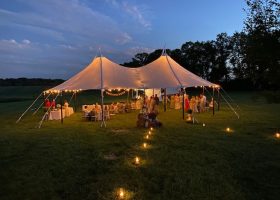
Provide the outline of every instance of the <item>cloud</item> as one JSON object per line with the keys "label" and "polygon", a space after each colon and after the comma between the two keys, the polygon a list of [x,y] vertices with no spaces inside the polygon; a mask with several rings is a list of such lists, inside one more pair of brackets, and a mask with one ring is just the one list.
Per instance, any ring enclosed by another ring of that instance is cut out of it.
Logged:
{"label": "cloud", "polygon": [[143,12],[140,7],[139,7],[135,5],[130,5],[129,3],[125,2],[123,2],[122,5],[124,10],[140,23],[140,24],[146,28],[150,29],[151,27],[151,23],[149,21],[145,19]]}
{"label": "cloud", "polygon": [[92,9],[76,0],[58,0],[40,1],[31,0],[23,2],[33,9],[30,11],[12,12],[12,11],[0,9],[0,25],[12,24],[15,26],[23,26],[27,29],[30,28],[32,32],[34,29],[41,30],[43,29],[61,36],[62,35],[72,38],[80,42],[86,42],[89,40],[103,42],[109,42],[114,43],[120,40],[131,41],[126,39],[128,34],[122,31],[115,20],[104,14]]}
{"label": "cloud", "polygon": [[115,0],[106,0],[107,3],[115,7],[115,8],[120,9],[126,13],[130,16],[140,24],[144,27],[148,29],[148,30],[151,29],[151,23],[150,21],[146,19],[145,15],[147,15],[147,10],[146,6],[141,6],[129,3],[125,1],[119,1],[119,2]]}

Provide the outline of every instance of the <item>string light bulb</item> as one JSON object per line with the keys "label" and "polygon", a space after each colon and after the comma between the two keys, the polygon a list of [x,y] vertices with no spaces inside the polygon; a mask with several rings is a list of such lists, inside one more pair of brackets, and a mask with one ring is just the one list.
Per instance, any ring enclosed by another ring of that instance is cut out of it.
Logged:
{"label": "string light bulb", "polygon": [[149,131],[148,134],[151,135],[151,131]]}
{"label": "string light bulb", "polygon": [[151,127],[150,129],[152,132],[153,128],[153,127]]}
{"label": "string light bulb", "polygon": [[231,130],[228,126],[226,129],[227,132],[230,132]]}
{"label": "string light bulb", "polygon": [[147,136],[144,138],[149,139],[149,135],[145,135]]}
{"label": "string light bulb", "polygon": [[204,122],[202,125],[204,128],[206,126]]}
{"label": "string light bulb", "polygon": [[280,137],[280,133],[277,132],[275,135],[275,137],[279,139]]}

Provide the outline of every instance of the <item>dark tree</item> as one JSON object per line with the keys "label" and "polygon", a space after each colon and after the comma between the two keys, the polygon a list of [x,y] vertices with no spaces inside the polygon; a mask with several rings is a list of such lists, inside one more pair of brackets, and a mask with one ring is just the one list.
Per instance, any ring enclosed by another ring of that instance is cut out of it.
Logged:
{"label": "dark tree", "polygon": [[280,88],[279,80],[280,74],[280,8],[280,4],[275,0],[247,0],[246,2],[248,7],[247,12],[247,17],[245,21],[245,30],[247,34],[247,41],[244,56],[245,54],[245,60],[247,64],[247,69],[248,75],[252,80],[256,87],[261,88]]}

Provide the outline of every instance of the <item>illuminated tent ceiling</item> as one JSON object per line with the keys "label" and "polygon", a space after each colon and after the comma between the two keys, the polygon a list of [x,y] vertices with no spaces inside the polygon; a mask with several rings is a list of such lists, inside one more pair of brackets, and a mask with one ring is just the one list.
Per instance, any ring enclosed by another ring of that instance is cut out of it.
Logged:
{"label": "illuminated tent ceiling", "polygon": [[130,88],[134,89],[153,88],[172,88],[191,87],[200,86],[219,87],[217,85],[205,80],[182,67],[166,54],[160,56],[158,59],[144,66],[137,68],[128,68],[117,64],[102,56],[101,57],[97,57],[85,68],[80,72],[61,84],[49,90],[50,91],[82,90],[97,89],[107,89]]}

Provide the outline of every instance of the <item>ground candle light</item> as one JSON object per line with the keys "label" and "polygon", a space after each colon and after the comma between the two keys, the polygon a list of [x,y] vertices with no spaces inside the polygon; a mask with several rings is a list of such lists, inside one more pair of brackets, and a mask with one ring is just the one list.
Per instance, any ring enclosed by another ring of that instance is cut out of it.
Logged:
{"label": "ground candle light", "polygon": [[124,197],[124,190],[121,188],[120,187],[119,194],[120,199],[123,199]]}
{"label": "ground candle light", "polygon": [[135,159],[135,164],[138,165],[139,165],[140,161],[139,157],[136,156]]}

